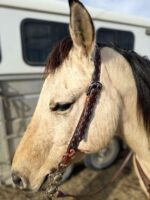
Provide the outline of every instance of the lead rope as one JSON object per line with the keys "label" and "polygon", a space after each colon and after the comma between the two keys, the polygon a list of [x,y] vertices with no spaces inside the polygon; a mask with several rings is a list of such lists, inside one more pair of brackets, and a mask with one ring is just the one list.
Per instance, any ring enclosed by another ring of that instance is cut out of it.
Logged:
{"label": "lead rope", "polygon": [[147,177],[140,164],[136,157],[135,158],[135,162],[140,176],[146,189],[148,194],[149,194],[149,199],[150,197],[150,179]]}
{"label": "lead rope", "polygon": [[124,160],[121,165],[116,172],[108,182],[103,186],[99,188],[95,191],[91,193],[80,195],[76,195],[65,193],[60,192],[62,191],[58,191],[57,197],[62,197],[60,198],[68,197],[72,197],[78,199],[88,197],[93,196],[99,193],[100,193],[112,185],[121,174],[124,169],[127,165],[133,154],[134,153],[130,151]]}
{"label": "lead rope", "polygon": [[[46,195],[46,199],[51,200],[52,200],[52,197],[63,198],[67,197],[71,197],[77,199],[83,198],[82,199],[88,196],[88,197],[93,196],[99,193],[100,193],[112,185],[121,174],[124,169],[127,165],[131,158],[133,154],[133,153],[131,150],[127,155],[125,159],[124,160],[121,165],[109,181],[110,182],[108,182],[103,186],[99,188],[95,191],[91,193],[81,195],[77,195],[66,193],[63,192],[58,190],[58,187],[57,190],[51,189],[51,192],[54,192],[53,194],[51,193],[50,195],[50,193]],[[54,181],[59,181],[57,180],[56,180]],[[52,178],[51,181],[53,180]],[[54,194],[55,193],[55,196]]]}

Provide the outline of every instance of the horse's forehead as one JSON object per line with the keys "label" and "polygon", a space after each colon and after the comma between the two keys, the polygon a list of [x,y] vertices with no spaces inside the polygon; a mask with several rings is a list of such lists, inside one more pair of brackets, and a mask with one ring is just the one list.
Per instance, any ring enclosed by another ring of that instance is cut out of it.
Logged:
{"label": "horse's forehead", "polygon": [[70,76],[65,72],[66,71],[61,69],[56,72],[48,75],[43,86],[42,93],[41,95],[46,96],[47,96],[47,99],[51,102],[59,100],[61,101],[62,97],[64,100],[64,97],[62,96],[66,95],[66,92],[69,95],[73,94],[72,93],[73,87],[74,89],[73,82],[74,82],[70,74]]}
{"label": "horse's forehead", "polygon": [[[76,53],[72,50],[70,53],[68,58],[63,62],[61,66],[58,67],[54,73],[50,73],[47,77],[44,84],[43,89],[43,94],[50,96],[48,98],[50,102],[60,100],[60,101],[65,99],[66,100],[74,96],[74,97],[78,96],[84,92],[86,87],[90,80],[91,78],[92,64],[91,62],[90,64],[88,59]],[[48,92],[49,94],[46,93]]]}
{"label": "horse's forehead", "polygon": [[51,90],[55,89],[55,91],[61,89],[59,88],[64,88],[64,89],[68,87],[69,86],[69,82],[73,81],[72,80],[70,76],[69,77],[69,73],[68,75],[65,71],[66,70],[60,69],[59,70],[52,74],[49,74],[45,82],[45,86],[46,90],[48,88]]}
{"label": "horse's forehead", "polygon": [[71,59],[69,60],[68,58],[68,60],[64,62],[62,66],[60,66],[60,68],[56,70],[56,72],[52,74],[49,74],[46,80],[46,87],[50,86],[52,90],[52,88],[59,89],[59,87],[66,89],[73,87],[78,86],[78,82],[80,85],[80,82],[87,78],[86,73],[87,75],[87,69],[82,68],[83,64],[79,63],[81,62],[80,60],[78,61]]}
{"label": "horse's forehead", "polygon": [[48,97],[49,101],[51,99],[57,98],[57,96],[60,96],[59,93],[61,94],[63,90],[63,93],[66,87],[65,80],[63,77],[57,77],[57,75],[55,74],[49,74],[45,81],[44,85],[43,86],[43,91],[42,89],[43,95],[49,96]]}

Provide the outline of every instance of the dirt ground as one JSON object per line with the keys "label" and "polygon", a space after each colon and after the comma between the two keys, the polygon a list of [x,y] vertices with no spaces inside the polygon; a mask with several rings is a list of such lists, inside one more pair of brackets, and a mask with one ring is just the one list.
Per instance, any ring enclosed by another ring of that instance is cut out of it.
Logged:
{"label": "dirt ground", "polygon": [[[136,176],[135,174],[131,163],[129,163],[127,167],[124,169],[123,173],[119,179],[110,187],[108,188],[100,194],[95,195],[95,196],[83,198],[86,200],[140,200],[146,200],[146,198],[144,194],[141,190]],[[107,182],[117,169],[121,161],[122,160],[120,160],[110,168],[104,170],[99,172],[93,171],[89,169],[84,168],[75,170],[75,171],[71,178],[61,186],[62,190],[70,193],[77,194],[87,194],[95,190]],[[29,194],[26,194],[20,191],[13,189],[10,187],[1,186],[0,189],[0,200],[43,200],[43,195],[39,194],[38,193],[33,195]],[[73,198],[65,198],[64,200],[73,200]],[[60,200],[63,200],[61,197]]]}

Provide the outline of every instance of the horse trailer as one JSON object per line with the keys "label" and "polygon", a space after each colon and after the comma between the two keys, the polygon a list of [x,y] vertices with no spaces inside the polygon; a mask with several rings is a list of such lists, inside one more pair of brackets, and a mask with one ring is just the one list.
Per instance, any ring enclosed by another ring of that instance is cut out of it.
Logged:
{"label": "horse trailer", "polygon": [[[52,0],[35,0],[26,1],[14,0],[1,0],[0,5],[0,181],[6,183],[10,183],[10,167],[12,158],[17,145],[27,126],[34,111],[42,85],[42,76],[48,54],[56,43],[69,34],[68,28],[69,18],[69,8],[67,2]],[[88,8],[89,11],[94,21],[97,41],[105,43],[113,44],[125,49],[138,51],[137,52],[142,55],[146,55],[150,56],[150,20],[112,12],[104,11],[92,8]]]}

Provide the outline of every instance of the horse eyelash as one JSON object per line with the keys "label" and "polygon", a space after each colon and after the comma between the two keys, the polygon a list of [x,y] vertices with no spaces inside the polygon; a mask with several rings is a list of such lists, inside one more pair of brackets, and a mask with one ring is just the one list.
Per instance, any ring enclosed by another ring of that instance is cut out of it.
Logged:
{"label": "horse eyelash", "polygon": [[55,106],[50,108],[51,110],[51,111],[55,112],[56,111],[63,111],[68,110],[73,103],[74,102],[71,102],[67,103],[56,103]]}

